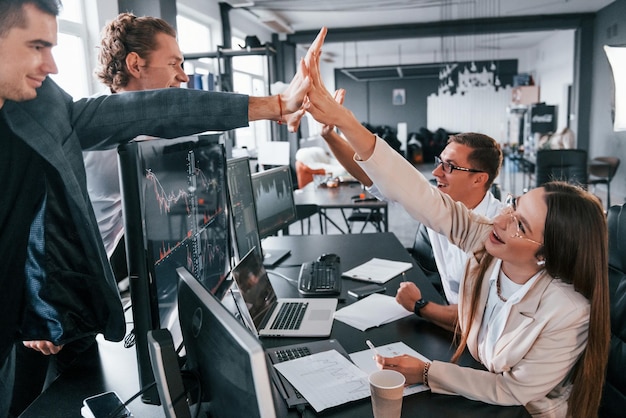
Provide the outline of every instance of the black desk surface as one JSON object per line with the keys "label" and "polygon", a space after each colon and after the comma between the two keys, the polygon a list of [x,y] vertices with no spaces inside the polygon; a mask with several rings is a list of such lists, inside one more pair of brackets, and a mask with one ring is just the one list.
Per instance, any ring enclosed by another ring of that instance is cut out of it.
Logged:
{"label": "black desk surface", "polygon": [[[41,417],[79,417],[82,400],[89,396],[110,390],[116,391],[122,400],[127,400],[138,391],[135,349],[125,349],[121,343],[106,342],[99,337],[99,361],[93,361],[93,357],[78,360],[74,367],[60,377],[22,414],[22,418]],[[375,257],[412,262],[411,257],[392,233],[373,234],[284,236],[267,238],[262,245],[268,248],[291,248],[291,255],[273,270],[296,279],[300,263],[317,258],[321,253],[335,253],[341,256],[342,268],[346,270]],[[349,353],[366,349],[365,340],[370,339],[376,346],[401,341],[432,360],[448,360],[454,351],[452,343],[452,334],[413,315],[401,320],[362,332],[336,320],[330,337],[338,339]],[[524,407],[499,407],[469,400],[458,396],[437,395],[428,391],[403,398],[402,417],[529,417]],[[324,411],[316,415],[311,409],[307,409],[305,416],[335,417],[371,417],[373,412],[368,398]],[[433,300],[442,299],[415,265],[406,274],[406,279],[418,283],[425,297]],[[138,399],[131,403],[129,407],[136,417],[165,417],[160,407],[144,404]],[[269,274],[278,295],[282,297],[294,296],[298,294],[293,284],[273,274]],[[351,288],[359,286],[364,282],[344,279],[338,309],[354,301],[346,292]],[[272,347],[302,342],[302,338],[263,338],[263,345]],[[388,295],[395,295],[402,277],[392,279],[386,285]],[[283,404],[279,404],[278,416],[298,417],[296,410],[287,411]],[[467,354],[461,359],[460,364],[473,367],[481,367]]]}
{"label": "black desk surface", "polygon": [[[323,187],[315,187],[313,183],[310,183],[303,188],[294,191],[294,200],[297,205],[315,205],[321,208],[356,208],[360,207],[365,208],[387,208],[387,202],[378,200],[368,193],[364,191],[359,183],[351,183],[341,184],[337,187],[333,188]],[[353,197],[361,195],[359,194],[364,193],[366,198],[375,199],[357,203]]]}

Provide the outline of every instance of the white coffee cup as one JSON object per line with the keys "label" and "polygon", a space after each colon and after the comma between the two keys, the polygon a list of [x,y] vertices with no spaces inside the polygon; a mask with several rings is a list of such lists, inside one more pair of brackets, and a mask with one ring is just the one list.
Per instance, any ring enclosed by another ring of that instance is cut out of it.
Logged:
{"label": "white coffee cup", "polygon": [[369,379],[371,396],[374,418],[399,418],[401,414],[402,403],[405,379],[404,375],[394,370],[379,370],[370,374]]}

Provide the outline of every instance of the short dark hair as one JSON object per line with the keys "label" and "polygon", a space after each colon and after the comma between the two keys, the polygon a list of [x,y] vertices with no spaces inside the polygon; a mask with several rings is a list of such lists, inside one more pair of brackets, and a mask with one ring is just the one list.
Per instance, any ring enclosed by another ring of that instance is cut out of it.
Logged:
{"label": "short dark hair", "polygon": [[117,18],[110,22],[103,28],[102,32],[98,58],[99,64],[95,74],[99,80],[115,92],[127,85],[130,78],[125,60],[129,53],[134,52],[144,59],[149,60],[151,53],[158,47],[156,37],[160,32],[176,38],[176,31],[173,26],[161,18],[147,16],[138,17],[130,13],[121,13]]}
{"label": "short dark hair", "polygon": [[40,10],[54,16],[58,16],[59,13],[62,6],[61,0],[0,0],[0,37],[5,36],[13,27],[25,27],[26,23],[26,20],[23,8],[28,4],[32,4]]}
{"label": "short dark hair", "polygon": [[486,135],[472,132],[451,135],[448,140],[448,144],[454,142],[473,148],[468,157],[468,159],[474,169],[481,170],[488,174],[489,178],[485,190],[489,189],[497,177],[503,160],[503,155],[499,144],[492,138]]}

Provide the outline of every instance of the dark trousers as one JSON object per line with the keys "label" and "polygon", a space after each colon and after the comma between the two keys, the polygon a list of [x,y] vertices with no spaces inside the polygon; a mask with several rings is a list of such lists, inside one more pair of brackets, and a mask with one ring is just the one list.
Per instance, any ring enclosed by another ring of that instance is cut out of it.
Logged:
{"label": "dark trousers", "polygon": [[15,365],[15,349],[12,349],[9,354],[5,359],[0,360],[0,418],[4,418],[8,417],[9,409],[13,388]]}
{"label": "dark trousers", "polygon": [[10,417],[17,417],[32,403],[47,386],[72,364],[77,357],[88,350],[93,351],[97,357],[97,346],[94,335],[67,343],[60,352],[55,355],[45,355],[35,350],[25,347],[20,341],[15,344],[15,380],[10,409]]}

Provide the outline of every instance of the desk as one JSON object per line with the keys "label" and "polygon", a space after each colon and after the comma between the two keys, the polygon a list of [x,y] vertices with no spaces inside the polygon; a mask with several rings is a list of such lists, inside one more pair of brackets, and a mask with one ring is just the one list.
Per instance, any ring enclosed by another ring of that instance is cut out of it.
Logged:
{"label": "desk", "polygon": [[[55,381],[20,417],[25,418],[48,416],[73,418],[78,416],[82,401],[85,397],[109,390],[115,390],[124,401],[138,391],[135,350],[123,348],[122,344],[103,341],[99,338],[99,363],[81,361]],[[323,252],[340,254],[343,269],[350,269],[374,256],[410,262],[415,266],[407,272],[406,277],[419,285],[425,297],[441,302],[441,297],[428,281],[393,233],[372,234],[283,236],[267,238],[265,243],[269,249],[290,247],[291,253],[276,270],[283,274],[295,277],[300,263],[314,259]],[[403,341],[430,359],[447,360],[453,354],[452,334],[414,315],[401,320],[363,332],[338,321],[334,323],[331,337],[338,339],[349,353],[366,349],[365,340],[370,339],[377,345]],[[500,407],[470,400],[457,396],[436,395],[429,391],[405,397],[403,401],[403,417],[413,417],[417,415],[428,417],[496,417],[509,418],[529,416],[523,407]],[[334,417],[372,417],[371,400],[364,399],[315,414],[309,407],[305,416]],[[136,417],[165,417],[160,407],[142,404],[140,400],[134,400],[129,407]],[[293,284],[271,273],[270,278],[280,297],[295,296],[299,294]],[[263,338],[263,344],[268,348],[304,341],[296,338]],[[341,297],[345,299],[338,308],[355,301],[345,293],[351,288],[362,285],[362,282],[344,279]],[[277,415],[283,417],[298,417],[297,410],[288,411],[283,403],[278,405]],[[394,278],[386,284],[388,295],[394,295],[402,278]],[[473,367],[481,367],[466,353],[461,359],[460,364]]]}
{"label": "desk", "polygon": [[[426,299],[442,302],[442,298],[397,239],[392,233],[379,233],[375,234],[316,235],[269,237],[264,241],[264,247],[291,248],[291,254],[275,270],[290,277],[296,277],[300,263],[314,259],[323,252],[337,253],[341,258],[342,269],[347,270],[375,257],[385,258],[412,263],[414,267],[406,272],[406,280],[416,282]],[[331,337],[339,340],[349,354],[366,349],[365,340],[369,339],[376,345],[383,345],[394,342],[402,341],[431,360],[449,360],[454,352],[452,344],[452,334],[429,322],[412,315],[406,318],[362,332],[339,321],[334,322]],[[433,394],[429,391],[403,398],[402,417],[428,417],[530,417],[524,407],[500,407],[470,400],[462,397]],[[365,399],[323,411],[315,416],[326,417],[372,417],[371,400]],[[297,297],[297,291],[293,285],[273,275],[269,275],[274,286],[281,297]],[[343,279],[341,298],[346,300],[338,305],[337,310],[356,300],[347,295],[347,290],[365,284],[360,281]],[[268,347],[299,343],[302,339],[266,338],[262,342]],[[402,278],[398,277],[386,283],[386,295],[395,295]],[[459,361],[461,365],[478,368],[483,368],[466,352]],[[298,417],[296,411],[289,411],[288,417]],[[307,416],[312,416],[313,409],[307,409]]]}
{"label": "desk", "polygon": [[316,206],[318,210],[321,232],[327,231],[327,222],[329,222],[338,229],[341,233],[345,233],[346,231],[335,222],[328,216],[327,211],[333,209],[339,209],[345,222],[347,233],[351,233],[351,229],[344,211],[346,209],[360,209],[377,210],[382,211],[384,231],[388,231],[388,217],[387,202],[377,200],[361,202],[355,202],[354,197],[364,193],[366,198],[375,199],[373,196],[363,190],[361,185],[357,183],[342,183],[337,187],[333,188],[323,187],[316,187],[313,183],[309,183],[303,188],[294,191],[294,198],[296,206]]}

